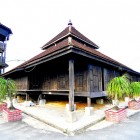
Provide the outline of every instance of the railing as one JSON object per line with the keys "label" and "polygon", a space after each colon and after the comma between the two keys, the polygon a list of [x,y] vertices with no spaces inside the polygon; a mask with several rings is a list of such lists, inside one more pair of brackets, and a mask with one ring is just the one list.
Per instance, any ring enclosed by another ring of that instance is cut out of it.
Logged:
{"label": "railing", "polygon": [[4,66],[5,64],[5,58],[0,56],[0,66]]}
{"label": "railing", "polygon": [[4,50],[4,46],[5,44],[4,43],[0,41],[0,52],[3,52]]}

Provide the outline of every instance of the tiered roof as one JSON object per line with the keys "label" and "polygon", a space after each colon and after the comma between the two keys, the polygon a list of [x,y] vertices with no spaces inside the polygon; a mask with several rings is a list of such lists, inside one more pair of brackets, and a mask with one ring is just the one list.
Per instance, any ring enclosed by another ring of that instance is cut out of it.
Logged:
{"label": "tiered roof", "polygon": [[96,50],[97,49],[99,48],[95,43],[90,40],[78,31],[72,26],[72,23],[69,23],[67,28],[66,28],[60,33],[47,43],[41,48],[44,50],[44,51],[27,61],[23,63],[7,73],[7,74],[10,73],[14,72],[18,69],[19,70],[28,68],[38,64],[43,63],[50,60],[51,57],[56,55],[62,53],[62,54],[67,51],[69,53],[73,51],[74,49],[86,54],[87,55],[92,56],[98,60],[102,61],[104,63],[112,65],[116,67],[121,67],[122,69],[130,71],[136,73],[138,72],[136,72],[124,65],[109,57],[103,54]]}
{"label": "tiered roof", "polygon": [[94,49],[98,49],[99,47],[93,42],[85,36],[82,34],[77,30],[73,27],[71,22],[69,22],[68,25],[69,26],[65,28],[65,29],[52,39],[43,46],[42,49],[45,49],[51,46],[51,45],[56,43],[64,39],[65,38],[69,37],[70,35],[73,39],[74,38],[80,41],[81,42],[83,42],[88,45],[94,48]]}

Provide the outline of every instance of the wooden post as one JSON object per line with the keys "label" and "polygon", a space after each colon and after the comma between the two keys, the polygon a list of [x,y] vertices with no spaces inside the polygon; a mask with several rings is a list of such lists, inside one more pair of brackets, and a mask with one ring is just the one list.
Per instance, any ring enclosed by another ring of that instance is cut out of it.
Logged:
{"label": "wooden post", "polygon": [[74,111],[74,61],[73,60],[69,60],[69,111]]}
{"label": "wooden post", "polygon": [[89,97],[87,97],[87,107],[91,107],[91,98]]}
{"label": "wooden post", "polygon": [[91,97],[90,99],[91,94],[91,90],[93,85],[92,86],[93,82],[93,75],[92,70],[93,72],[93,66],[89,64],[88,65],[88,79],[87,83],[88,91],[87,103],[87,107],[91,107]]}

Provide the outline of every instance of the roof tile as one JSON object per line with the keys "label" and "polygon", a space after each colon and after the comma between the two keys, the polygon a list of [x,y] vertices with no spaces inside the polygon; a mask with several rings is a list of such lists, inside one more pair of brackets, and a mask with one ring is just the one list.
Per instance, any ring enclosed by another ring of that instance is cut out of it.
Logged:
{"label": "roof tile", "polygon": [[62,41],[64,42],[60,42],[55,45],[56,44],[52,45],[52,46],[41,53],[35,56],[27,61],[16,67],[17,68],[25,67],[25,66],[30,64],[31,63],[32,63],[37,60],[40,59],[45,56],[59,50],[67,46],[68,46],[68,39],[66,39],[64,40]]}
{"label": "roof tile", "polygon": [[[81,50],[81,51],[85,51],[98,58],[103,59],[119,66],[121,66],[131,70],[131,69],[124,65],[109,57],[103,54],[96,50],[90,45],[78,39],[79,38],[89,43],[95,45],[93,46],[97,45],[95,44],[83,35],[73,27],[71,26],[72,27],[70,31],[68,26],[67,28],[66,28],[60,33],[55,37],[47,43],[45,44],[43,48],[46,49],[46,50],[32,58],[25,62],[13,69],[6,73],[12,72],[17,69],[24,68],[42,60],[48,55],[49,55],[62,49],[68,46],[69,46],[68,41],[68,39],[69,35],[73,36],[72,42],[72,46]],[[63,40],[58,40],[61,38],[63,38]],[[75,35],[78,38],[74,38]],[[63,37],[66,36],[67,36],[67,38]]]}
{"label": "roof tile", "polygon": [[87,44],[87,43],[91,45],[91,46],[95,46],[93,47],[97,49],[98,48],[99,48],[95,43],[90,40],[82,34],[72,26],[71,25],[71,30],[69,30],[69,27],[66,28],[60,33],[48,42],[42,47],[42,49],[46,49],[47,48],[51,46],[49,45],[53,45],[52,44],[57,42],[63,38],[65,38],[65,37],[70,35],[71,33],[71,37],[72,36],[76,37],[81,40]]}

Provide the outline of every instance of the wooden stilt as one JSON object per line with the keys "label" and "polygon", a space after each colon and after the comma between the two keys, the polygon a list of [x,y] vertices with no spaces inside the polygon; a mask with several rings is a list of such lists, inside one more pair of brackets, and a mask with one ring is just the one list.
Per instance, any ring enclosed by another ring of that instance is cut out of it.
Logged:
{"label": "wooden stilt", "polygon": [[69,60],[69,111],[74,111],[74,61],[73,60]]}

